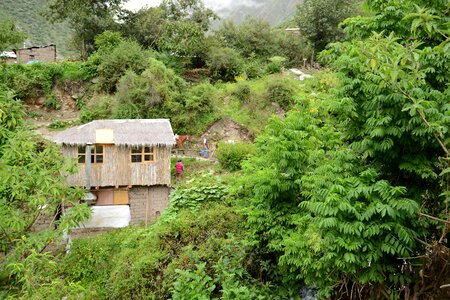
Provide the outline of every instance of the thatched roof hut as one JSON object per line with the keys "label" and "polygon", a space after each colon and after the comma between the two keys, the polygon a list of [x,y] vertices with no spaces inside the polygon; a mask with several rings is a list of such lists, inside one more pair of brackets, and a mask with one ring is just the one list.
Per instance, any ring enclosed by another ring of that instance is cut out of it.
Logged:
{"label": "thatched roof hut", "polygon": [[53,138],[54,142],[64,145],[84,145],[90,143],[94,144],[99,143],[99,139],[110,139],[109,144],[114,144],[118,146],[134,146],[138,145],[147,146],[153,146],[172,147],[175,143],[175,139],[169,119],[120,119],[118,120],[98,120],[62,131]]}

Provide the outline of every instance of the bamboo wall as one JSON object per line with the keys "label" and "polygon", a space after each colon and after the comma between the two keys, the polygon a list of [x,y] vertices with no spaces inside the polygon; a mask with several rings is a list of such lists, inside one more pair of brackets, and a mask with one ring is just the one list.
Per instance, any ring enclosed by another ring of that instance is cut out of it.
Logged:
{"label": "bamboo wall", "polygon": [[[104,149],[104,163],[91,163],[91,174],[90,179],[92,188],[110,186],[115,187],[137,185],[147,186],[154,185],[170,185],[170,165],[171,149],[163,147],[154,147],[155,160],[153,162],[131,163],[131,151],[129,147],[110,145],[103,145]],[[86,174],[85,163],[82,164],[78,163],[78,173],[69,175],[67,179],[68,184],[72,186],[86,186]],[[77,159],[77,146],[69,146],[65,145],[62,147],[63,155]]]}

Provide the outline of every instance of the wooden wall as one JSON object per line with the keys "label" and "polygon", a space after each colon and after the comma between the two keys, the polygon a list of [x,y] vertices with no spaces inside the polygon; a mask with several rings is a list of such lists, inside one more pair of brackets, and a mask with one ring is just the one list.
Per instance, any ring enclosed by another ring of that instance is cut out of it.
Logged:
{"label": "wooden wall", "polygon": [[[171,149],[163,147],[154,147],[155,158],[154,162],[131,163],[131,151],[129,147],[110,145],[103,145],[104,151],[103,163],[91,163],[91,188],[110,186],[113,187],[137,185],[145,186],[156,185],[170,185],[170,165]],[[78,163],[78,173],[68,176],[67,181],[69,185],[76,186],[86,186],[86,173],[85,164]],[[77,158],[77,146],[64,146],[62,147],[63,155],[75,158]]]}

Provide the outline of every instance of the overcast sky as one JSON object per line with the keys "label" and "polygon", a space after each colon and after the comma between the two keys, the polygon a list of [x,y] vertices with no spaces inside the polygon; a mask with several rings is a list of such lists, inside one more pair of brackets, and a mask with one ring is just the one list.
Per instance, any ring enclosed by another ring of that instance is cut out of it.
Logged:
{"label": "overcast sky", "polygon": [[[162,1],[158,0],[129,0],[125,5],[126,8],[133,10],[137,10],[142,7],[146,5],[151,6],[156,6]],[[217,10],[228,6],[231,4],[232,0],[203,0],[206,6],[212,8],[213,10]]]}

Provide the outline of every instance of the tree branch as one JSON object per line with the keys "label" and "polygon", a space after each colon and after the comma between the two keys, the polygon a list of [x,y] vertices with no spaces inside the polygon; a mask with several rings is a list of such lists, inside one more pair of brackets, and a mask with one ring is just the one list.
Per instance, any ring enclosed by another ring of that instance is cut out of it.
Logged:
{"label": "tree branch", "polygon": [[450,221],[448,220],[441,219],[427,214],[423,213],[419,211],[419,213],[418,211],[419,216],[424,216],[434,220],[448,224],[450,224]]}

